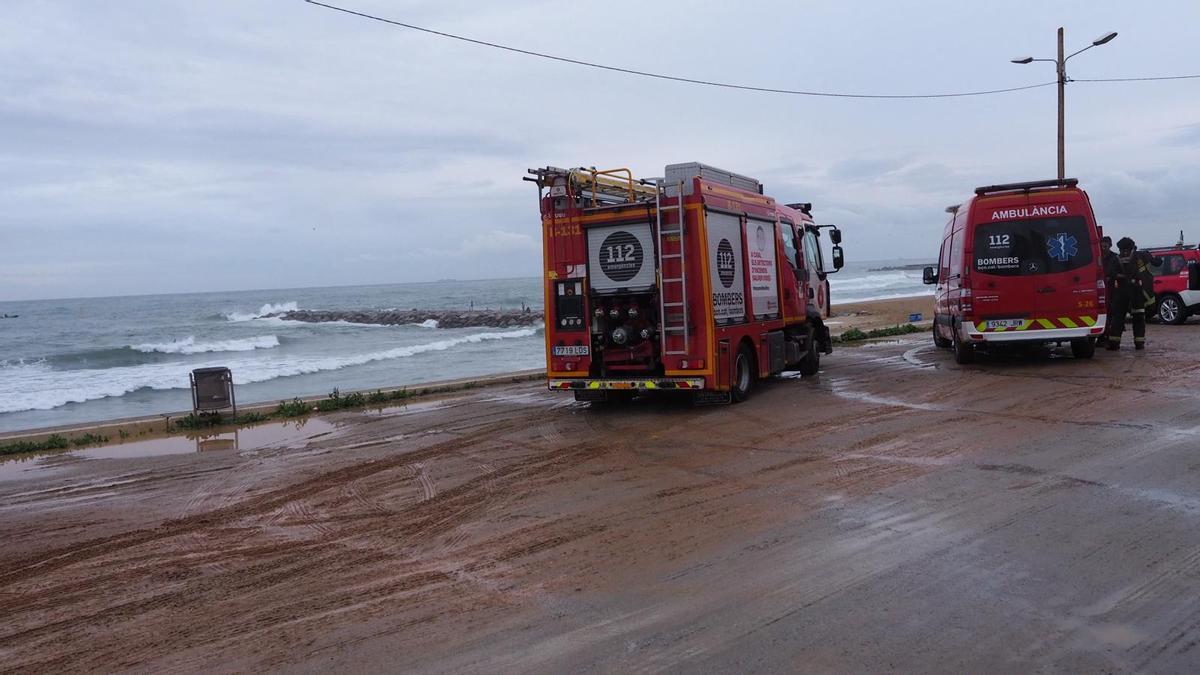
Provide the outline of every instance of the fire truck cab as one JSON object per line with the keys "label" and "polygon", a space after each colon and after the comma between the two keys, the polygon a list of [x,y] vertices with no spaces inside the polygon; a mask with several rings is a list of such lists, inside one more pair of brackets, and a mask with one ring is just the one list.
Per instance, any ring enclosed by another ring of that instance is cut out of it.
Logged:
{"label": "fire truck cab", "polygon": [[[698,163],[668,165],[662,178],[636,179],[628,169],[613,170],[542,168],[528,170],[538,188],[543,231],[547,370],[550,389],[572,391],[579,400],[598,401],[627,398],[644,391],[692,392],[700,402],[737,402],[749,395],[755,381],[792,368],[811,376],[819,370],[820,354],[832,352],[832,341],[825,323],[830,307],[828,275],[842,268],[841,232],[834,226],[814,224],[809,203],[784,205],[763,194],[762,184],[754,179]],[[827,262],[818,242],[826,229],[832,245]]]}
{"label": "fire truck cab", "polygon": [[1042,343],[1069,343],[1076,358],[1090,358],[1094,355],[1095,339],[1104,334],[1106,306],[1105,284],[1099,242],[1100,234],[1087,194],[1077,186],[1076,178],[977,187],[974,198],[946,210],[951,216],[944,229],[938,268],[925,267],[924,282],[936,285],[934,339],[936,346],[953,348],[957,363],[973,362],[977,350]]}

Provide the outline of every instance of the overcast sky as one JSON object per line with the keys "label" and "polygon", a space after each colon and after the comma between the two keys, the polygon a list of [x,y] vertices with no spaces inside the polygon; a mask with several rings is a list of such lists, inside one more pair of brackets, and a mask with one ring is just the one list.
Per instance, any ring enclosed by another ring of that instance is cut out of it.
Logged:
{"label": "overcast sky", "polygon": [[[980,184],[1055,176],[1055,87],[978,98],[887,101],[813,98],[715,89],[607,72],[492,50],[373,22],[292,0],[5,0],[0,8],[0,300],[538,275],[540,264],[539,222],[534,188],[520,179],[534,165],[632,167],[640,176],[660,175],[664,164],[697,160],[756,177],[781,201],[813,201],[818,220],[843,226],[848,260],[934,257],[947,205],[962,201]],[[1013,56],[1053,57],[1056,27],[1065,25],[1069,52],[1114,29],[1120,37],[1067,63],[1070,77],[1091,78],[1200,73],[1200,2],[803,2],[629,2],[330,0],[336,4],[470,37],[623,67],[768,87],[871,93],[930,93],[995,88],[1053,81],[1053,64],[1012,65]],[[1067,91],[1067,172],[1082,179],[1105,229],[1148,243],[1200,238],[1200,79],[1167,82],[1070,84]]]}

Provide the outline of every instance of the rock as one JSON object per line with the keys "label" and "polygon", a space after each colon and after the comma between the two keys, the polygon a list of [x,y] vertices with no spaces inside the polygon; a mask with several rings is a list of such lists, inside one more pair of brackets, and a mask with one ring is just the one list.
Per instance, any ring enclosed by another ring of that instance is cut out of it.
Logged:
{"label": "rock", "polygon": [[535,310],[420,310],[415,308],[410,310],[359,310],[349,311],[327,310],[299,310],[269,315],[287,320],[317,323],[340,321],[355,323],[381,325],[399,325],[420,324],[430,320],[437,321],[439,328],[488,327],[503,328],[539,325],[543,320],[543,312]]}

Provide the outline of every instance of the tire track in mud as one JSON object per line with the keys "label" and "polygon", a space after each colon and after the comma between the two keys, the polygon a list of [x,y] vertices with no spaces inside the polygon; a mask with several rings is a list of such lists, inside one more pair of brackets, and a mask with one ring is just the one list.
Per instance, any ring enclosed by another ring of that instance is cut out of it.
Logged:
{"label": "tire track in mud", "polygon": [[[283,542],[255,550],[225,551],[223,557],[242,561],[234,567],[220,566],[213,568],[212,580],[186,584],[186,597],[177,593],[163,593],[78,616],[12,633],[4,638],[28,641],[40,635],[69,630],[80,623],[92,625],[130,618],[159,606],[202,596],[217,589],[262,588],[289,580],[309,570],[304,560],[315,558],[314,552],[355,550],[339,544],[377,530],[380,517],[395,517],[395,513],[376,513],[345,523],[336,530],[315,528],[316,541]],[[213,528],[254,515],[275,519],[280,508],[292,516],[311,519],[312,514],[292,500],[320,493],[339,484],[347,485],[390,468],[411,469],[414,457],[431,459],[453,447],[462,445],[465,439],[456,439],[396,458],[353,465],[213,511],[189,515],[148,530],[95,540],[55,552],[44,563],[18,568],[3,577],[6,584],[107,555],[153,541],[159,541],[190,532],[194,528]],[[447,531],[475,515],[500,483],[526,487],[585,460],[604,449],[590,446],[563,453],[541,453],[502,468],[490,467],[462,484],[441,492],[430,489],[428,498],[402,510],[404,523],[390,523],[394,535],[407,539],[428,538]],[[484,586],[489,585],[475,571],[468,569],[455,577],[453,568],[442,573]],[[531,555],[567,541],[561,536],[552,541],[527,545],[526,549]],[[179,563],[177,547],[167,546],[156,555],[165,563]],[[107,583],[115,583],[117,578],[138,579],[145,570],[125,568]],[[249,573],[256,577],[252,584],[238,583],[237,579]],[[287,569],[285,576],[266,574],[266,569]],[[27,594],[19,604],[27,606],[38,600]],[[78,587],[81,593],[98,588],[85,582]],[[127,559],[101,565],[127,565]],[[54,593],[54,585],[35,595]],[[494,427],[478,437],[496,434]],[[254,561],[265,556],[271,556],[266,563]],[[507,559],[520,554],[510,551]]]}
{"label": "tire track in mud", "polygon": [[488,428],[404,454],[384,459],[370,460],[329,471],[291,485],[269,490],[261,495],[209,511],[167,520],[154,527],[88,541],[12,562],[10,571],[0,573],[0,589],[4,585],[82,561],[150,542],[177,536],[198,529],[213,527],[217,523],[235,521],[248,516],[270,513],[291,501],[311,496],[353,480],[425,459],[431,459],[457,446],[485,438],[511,426],[513,422],[501,421]]}

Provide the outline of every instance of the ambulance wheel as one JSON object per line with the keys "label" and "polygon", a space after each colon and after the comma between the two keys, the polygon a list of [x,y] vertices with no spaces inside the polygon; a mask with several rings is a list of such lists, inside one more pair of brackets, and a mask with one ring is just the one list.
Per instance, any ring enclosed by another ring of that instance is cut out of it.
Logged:
{"label": "ambulance wheel", "polygon": [[1163,297],[1158,306],[1158,315],[1161,322],[1165,324],[1179,325],[1185,322],[1187,317],[1187,311],[1180,297],[1174,294],[1168,294]]}
{"label": "ambulance wheel", "polygon": [[942,337],[938,333],[936,323],[933,328],[933,340],[936,347],[944,349],[952,347],[952,341]]}
{"label": "ambulance wheel", "polygon": [[975,362],[976,353],[974,345],[963,343],[960,336],[959,331],[955,330],[952,341],[952,345],[954,353],[955,362],[959,364],[969,364]]}
{"label": "ambulance wheel", "polygon": [[740,402],[747,399],[753,386],[755,376],[754,355],[747,346],[743,345],[739,349],[735,358],[733,372],[733,381],[731,387],[731,395],[734,402]]}
{"label": "ambulance wheel", "polygon": [[808,349],[799,362],[798,369],[802,376],[808,377],[818,374],[820,367],[820,351],[817,349],[816,340],[810,337],[808,344]]}
{"label": "ambulance wheel", "polygon": [[1090,337],[1071,341],[1071,350],[1074,357],[1081,359],[1088,359],[1093,358],[1095,352],[1096,342]]}

